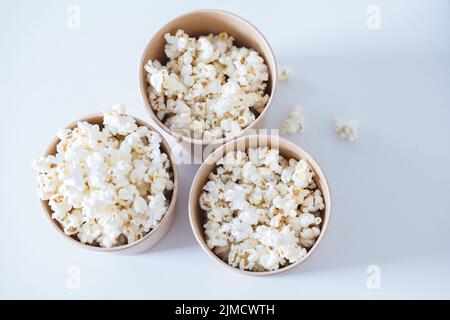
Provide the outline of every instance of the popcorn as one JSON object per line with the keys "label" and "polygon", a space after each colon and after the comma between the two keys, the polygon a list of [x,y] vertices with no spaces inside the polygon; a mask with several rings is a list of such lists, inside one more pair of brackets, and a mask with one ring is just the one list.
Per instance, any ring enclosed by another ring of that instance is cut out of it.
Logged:
{"label": "popcorn", "polygon": [[304,131],[304,117],[302,114],[302,107],[298,106],[294,106],[290,112],[289,112],[288,116],[283,122],[280,129],[280,132],[283,133],[287,132],[292,134],[302,132]]}
{"label": "popcorn", "polygon": [[282,67],[279,69],[278,76],[279,80],[282,81],[286,81],[291,79],[292,77],[292,70],[290,68],[286,67]]}
{"label": "popcorn", "polygon": [[315,212],[324,208],[323,198],[322,198],[320,190],[316,189],[313,194],[306,197],[302,204],[302,208],[304,212]]}
{"label": "popcorn", "polygon": [[51,217],[58,221],[66,234],[75,237],[82,243],[107,247],[112,247],[133,242],[141,238],[157,226],[167,211],[173,185],[173,176],[170,169],[171,165],[167,155],[161,151],[161,138],[157,133],[144,126],[138,126],[133,117],[127,114],[124,105],[114,105],[112,109],[104,112],[104,125],[102,129],[97,125],[93,125],[87,122],[79,122],[73,130],[59,130],[57,135],[60,141],[57,146],[57,153],[34,161],[33,165],[37,171],[37,188],[40,199],[47,201],[53,212]]}
{"label": "popcorn", "polygon": [[173,130],[181,134],[210,141],[217,139],[236,135],[256,119],[267,103],[269,97],[265,92],[269,76],[268,69],[262,57],[254,50],[243,47],[239,48],[233,45],[234,39],[226,33],[212,34],[196,38],[190,37],[182,30],[178,30],[175,35],[167,34],[164,37],[166,41],[165,52],[169,60],[164,66],[157,60],[149,60],[144,68],[147,73],[148,93],[151,106],[160,120]]}
{"label": "popcorn", "polygon": [[342,138],[350,142],[355,142],[358,138],[358,130],[359,124],[357,119],[346,120],[338,119],[334,119],[333,123],[335,130],[339,135]]}
{"label": "popcorn", "polygon": [[217,169],[209,174],[209,180],[204,186],[198,202],[207,219],[204,225],[207,246],[211,249],[222,259],[232,266],[244,270],[259,271],[276,270],[301,260],[320,235],[321,216],[325,207],[321,193],[314,180],[314,173],[305,160],[284,159],[277,150],[266,147],[250,148],[246,151],[230,151],[217,161]]}
{"label": "popcorn", "polygon": [[307,188],[310,183],[312,183],[313,179],[313,173],[304,159],[301,159],[295,167],[295,168],[292,174],[292,179],[294,183],[294,185],[298,188],[303,188],[301,189]]}

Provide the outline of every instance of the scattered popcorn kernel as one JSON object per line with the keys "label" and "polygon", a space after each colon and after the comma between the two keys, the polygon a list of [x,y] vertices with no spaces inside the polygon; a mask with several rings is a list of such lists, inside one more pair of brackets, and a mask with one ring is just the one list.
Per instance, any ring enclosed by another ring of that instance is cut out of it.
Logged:
{"label": "scattered popcorn kernel", "polygon": [[298,106],[294,106],[290,112],[289,111],[288,117],[284,120],[280,129],[280,132],[283,133],[287,132],[292,134],[296,133],[303,132],[304,128],[304,117],[302,114],[302,107]]}
{"label": "scattered popcorn kernel", "polygon": [[178,30],[175,35],[167,34],[164,37],[166,41],[165,52],[169,60],[165,66],[156,60],[149,60],[144,68],[147,73],[148,93],[151,106],[160,120],[173,130],[183,135],[210,141],[229,136],[234,136],[256,119],[267,103],[269,97],[266,93],[266,88],[269,77],[268,69],[262,57],[254,50],[243,47],[239,48],[233,45],[234,39],[226,33],[212,34],[196,38],[191,37],[182,30]]}
{"label": "scattered popcorn kernel", "polygon": [[280,81],[286,81],[291,79],[292,77],[292,70],[290,68],[286,67],[280,67],[279,71],[278,72],[278,77]]}
{"label": "scattered popcorn kernel", "polygon": [[350,142],[355,142],[358,138],[358,130],[359,124],[357,119],[345,120],[340,119],[336,118],[333,122],[334,127],[336,132],[338,133],[340,137]]}

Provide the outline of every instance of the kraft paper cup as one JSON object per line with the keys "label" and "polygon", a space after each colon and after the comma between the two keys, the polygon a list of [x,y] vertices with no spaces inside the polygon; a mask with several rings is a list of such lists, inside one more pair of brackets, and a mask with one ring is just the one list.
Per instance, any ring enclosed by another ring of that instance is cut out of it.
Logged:
{"label": "kraft paper cup", "polygon": [[[130,254],[142,252],[149,249],[161,240],[170,228],[173,221],[176,202],[179,186],[177,167],[171,149],[165,139],[161,135],[161,150],[168,155],[173,173],[174,185],[168,210],[160,221],[159,225],[137,241],[124,245],[108,248],[81,243],[78,239],[65,234],[59,222],[52,218],[52,211],[47,201],[39,200],[44,213],[54,228],[65,238],[75,245],[88,249],[105,252],[117,252]],[[103,114],[96,114],[90,116],[84,117],[68,125],[66,128],[70,129],[74,129],[79,121],[86,121],[92,124],[96,124],[103,128]],[[56,155],[56,145],[60,142],[59,138],[55,138],[45,152],[44,156],[52,155]],[[156,132],[158,132],[148,124],[139,119],[135,118],[136,122],[138,126],[145,126]]]}
{"label": "kraft paper cup", "polygon": [[[217,10],[200,10],[184,14],[174,19],[161,28],[151,39],[147,45],[142,56],[140,67],[140,88],[145,104],[146,108],[154,122],[161,128],[177,140],[182,143],[184,148],[191,151],[196,146],[200,146],[200,150],[204,149],[206,145],[218,146],[237,137],[242,136],[262,127],[268,112],[272,104],[277,82],[277,67],[275,57],[269,44],[263,35],[251,23],[236,15],[225,11]],[[164,65],[168,60],[164,51],[164,47],[166,43],[164,37],[165,33],[175,34],[178,29],[183,29],[188,35],[196,37],[213,33],[226,32],[235,38],[235,45],[255,49],[264,59],[269,71],[269,78],[266,93],[269,94],[269,99],[265,107],[255,120],[238,134],[232,137],[221,138],[214,141],[206,141],[183,135],[169,128],[159,120],[149,102],[148,91],[147,73],[143,68],[149,60],[157,59]]]}
{"label": "kraft paper cup", "polygon": [[[295,144],[277,136],[257,135],[250,135],[238,138],[218,148],[207,158],[198,171],[191,186],[189,201],[189,214],[191,226],[195,236],[202,249],[215,261],[219,264],[231,270],[245,275],[260,276],[275,275],[293,269],[308,259],[313,254],[325,235],[330,220],[331,204],[330,192],[325,176],[317,162],[304,150]],[[203,227],[206,220],[205,215],[199,204],[199,199],[203,187],[208,180],[208,174],[217,168],[216,162],[224,156],[227,152],[240,150],[244,151],[250,148],[263,147],[268,146],[279,150],[280,155],[287,159],[293,158],[297,160],[305,159],[314,173],[314,178],[316,183],[321,190],[324,201],[325,208],[321,212],[322,222],[320,226],[321,232],[315,243],[301,260],[281,268],[279,270],[258,272],[239,269],[231,266],[217,256],[206,244],[206,238]]]}

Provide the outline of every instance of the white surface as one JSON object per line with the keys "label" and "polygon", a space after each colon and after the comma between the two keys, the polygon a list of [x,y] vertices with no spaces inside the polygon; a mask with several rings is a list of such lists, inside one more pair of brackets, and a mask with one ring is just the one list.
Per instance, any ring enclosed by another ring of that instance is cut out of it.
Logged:
{"label": "white surface", "polygon": [[[11,1],[0,3],[1,46],[0,53],[0,89],[2,101],[0,123],[0,206],[2,231],[0,241],[0,298],[390,298],[450,298],[450,142],[450,1],[236,1]],[[197,245],[188,222],[187,197],[191,181],[198,166],[180,166],[182,187],[174,226],[166,237],[152,251],[136,256],[101,254],[74,247],[53,230],[40,209],[35,192],[35,174],[31,167],[31,160],[42,153],[58,128],[81,116],[102,110],[115,103],[125,103],[134,115],[149,122],[138,87],[138,67],[143,48],[154,32],[172,17],[197,8],[222,8],[236,13],[250,20],[265,34],[272,45],[280,65],[293,68],[294,77],[290,82],[280,83],[275,102],[269,114],[268,128],[277,128],[291,106],[298,103],[304,106],[307,127],[304,134],[286,137],[308,150],[319,162],[328,177],[334,205],[328,233],[312,258],[294,271],[272,278],[256,278],[237,275],[217,265]],[[331,120],[334,116],[360,119],[360,140],[353,144],[346,143],[333,132]],[[66,28],[66,8],[70,3],[81,7],[81,31],[71,31]],[[370,4],[380,5],[382,15],[381,30],[368,30],[366,10]],[[381,268],[381,290],[368,290],[366,268],[374,264]],[[81,289],[66,289],[67,267],[75,264],[81,269]]]}

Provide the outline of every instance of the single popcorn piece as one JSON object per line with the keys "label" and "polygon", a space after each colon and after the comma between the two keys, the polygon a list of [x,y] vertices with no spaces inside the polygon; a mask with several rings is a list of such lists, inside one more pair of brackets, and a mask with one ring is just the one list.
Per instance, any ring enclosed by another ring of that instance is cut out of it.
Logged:
{"label": "single popcorn piece", "polygon": [[203,226],[205,232],[207,245],[219,257],[232,266],[243,270],[258,271],[276,270],[301,260],[320,235],[323,211],[325,207],[321,192],[314,180],[314,174],[306,160],[284,159],[276,149],[266,147],[250,148],[246,151],[231,151],[226,153],[224,157],[218,160],[216,170],[210,173],[199,199],[199,204],[205,215],[206,220]]}
{"label": "single popcorn piece", "polygon": [[111,247],[133,242],[141,238],[157,226],[167,210],[173,188],[173,175],[169,158],[161,149],[161,139],[160,135],[144,126],[138,126],[134,118],[127,114],[125,107],[117,104],[103,114],[103,127],[80,121],[73,130],[68,129],[60,130],[57,135],[60,140],[57,146],[57,153],[34,161],[33,165],[37,171],[37,189],[40,199],[48,202],[53,212],[52,218],[57,220],[66,234],[77,238],[80,242],[96,246]]}
{"label": "single popcorn piece", "polygon": [[278,77],[280,81],[286,81],[291,79],[292,77],[292,70],[290,68],[286,67],[281,67],[278,72]]}
{"label": "single popcorn piece", "polygon": [[350,142],[355,142],[358,138],[358,133],[359,123],[357,119],[344,120],[336,118],[333,122],[334,127],[336,132],[338,133],[340,137]]}
{"label": "single popcorn piece", "polygon": [[158,118],[171,129],[183,135],[208,141],[236,135],[256,119],[265,106],[269,98],[266,89],[269,76],[268,69],[262,57],[255,50],[242,47],[233,46],[234,38],[223,32],[218,34],[211,34],[197,38],[191,37],[182,30],[178,30],[174,35],[168,33],[164,37],[166,41],[165,52],[169,60],[164,66],[157,60],[149,60],[144,67],[147,75],[149,101]]}
{"label": "single popcorn piece", "polygon": [[302,114],[302,107],[300,106],[294,106],[289,113],[288,116],[283,122],[280,129],[280,132],[283,133],[287,132],[293,134],[297,133],[301,132],[300,133],[304,131],[304,117]]}

